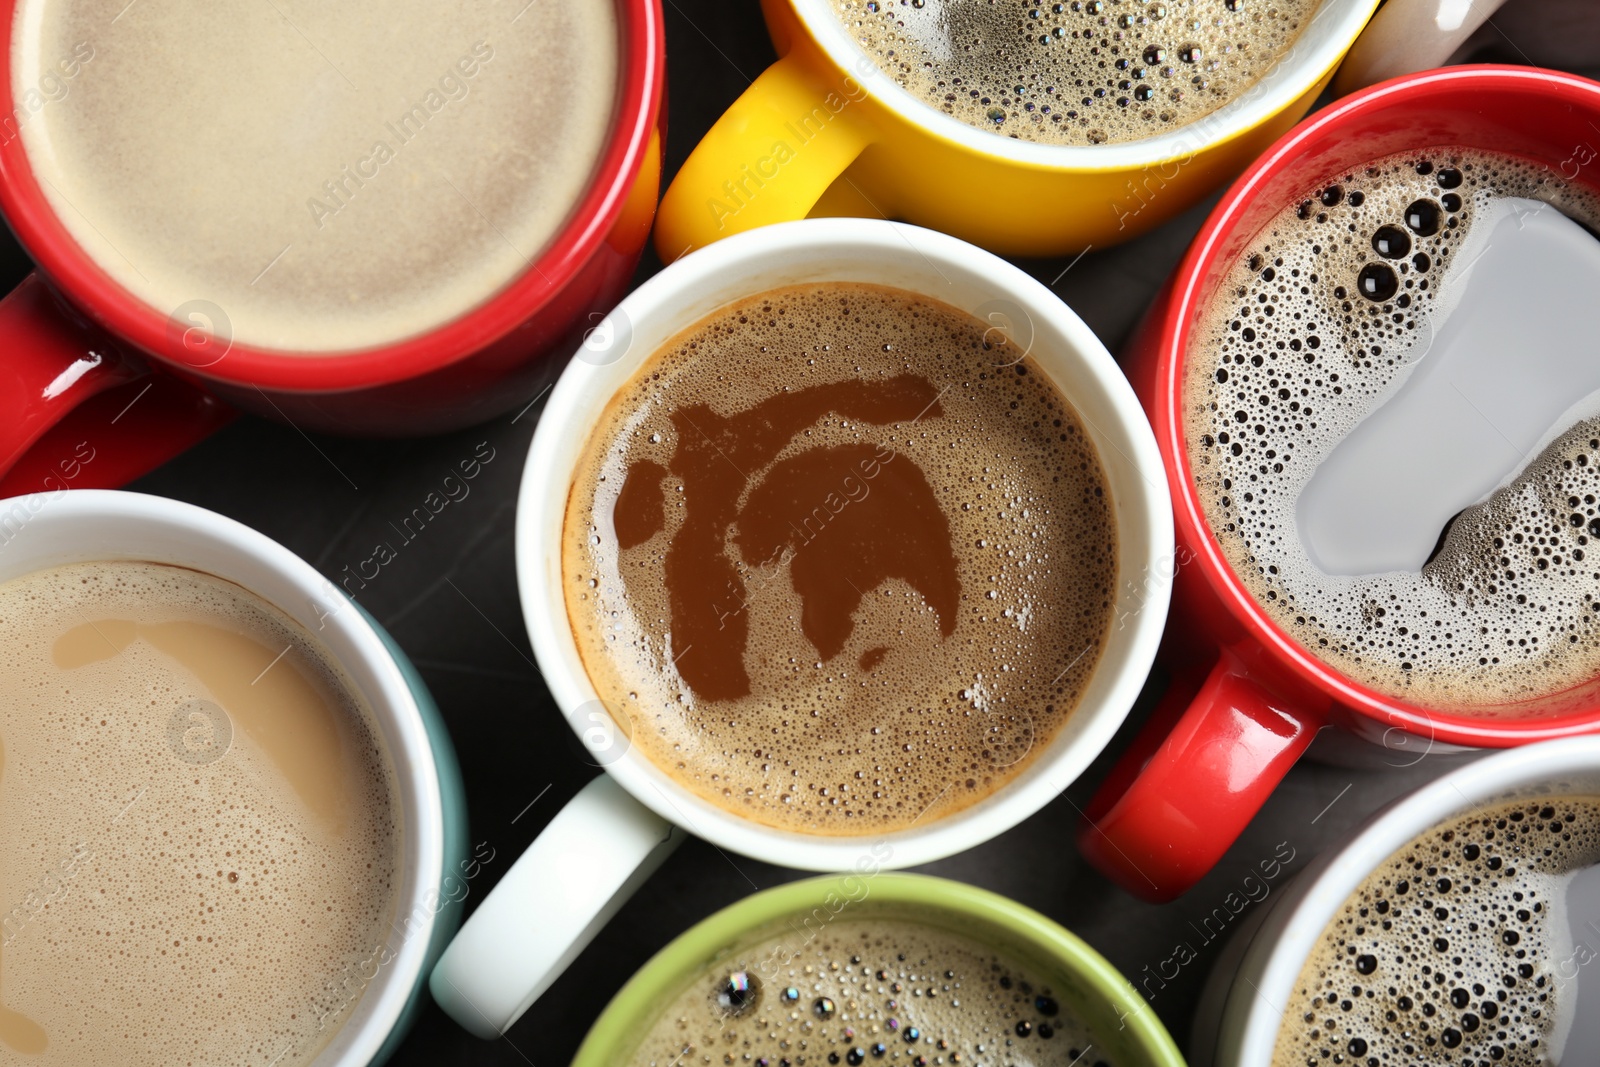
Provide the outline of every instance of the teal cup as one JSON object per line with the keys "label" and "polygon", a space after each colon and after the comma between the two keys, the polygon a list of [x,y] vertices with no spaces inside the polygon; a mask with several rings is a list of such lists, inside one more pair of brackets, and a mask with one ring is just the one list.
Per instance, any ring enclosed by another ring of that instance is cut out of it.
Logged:
{"label": "teal cup", "polygon": [[371,617],[305,561],[258,531],[205,509],[167,499],[122,491],[62,490],[0,501],[0,581],[74,562],[128,560],[167,564],[199,571],[232,582],[279,609],[312,635],[372,712],[372,721],[394,769],[402,849],[394,918],[380,944],[318,991],[317,1003],[329,1006],[318,1026],[333,1037],[311,1061],[312,1067],[369,1067],[386,1061],[409,1028],[424,995],[424,978],[460,924],[461,905],[489,856],[468,853],[464,791],[454,752],[434,702],[409,659]]}

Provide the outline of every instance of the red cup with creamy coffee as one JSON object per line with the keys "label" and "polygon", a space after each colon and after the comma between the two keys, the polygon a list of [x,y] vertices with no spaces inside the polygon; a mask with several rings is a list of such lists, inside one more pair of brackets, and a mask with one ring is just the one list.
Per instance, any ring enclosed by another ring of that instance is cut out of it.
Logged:
{"label": "red cup with creamy coffee", "polygon": [[9,415],[0,442],[0,490],[32,491],[81,440],[118,460],[93,472],[94,485],[116,484],[158,464],[227,419],[234,407],[289,421],[304,430],[379,435],[433,433],[487,419],[528,400],[553,371],[542,354],[572,344],[625,289],[650,226],[658,180],[663,48],[660,11],[654,0],[526,5],[510,0],[466,9],[427,1],[374,14],[292,5],[225,17],[205,5],[116,5],[27,0],[6,4],[0,58],[6,119],[0,125],[0,208],[40,270],[0,305],[0,342],[12,372],[0,398]]}

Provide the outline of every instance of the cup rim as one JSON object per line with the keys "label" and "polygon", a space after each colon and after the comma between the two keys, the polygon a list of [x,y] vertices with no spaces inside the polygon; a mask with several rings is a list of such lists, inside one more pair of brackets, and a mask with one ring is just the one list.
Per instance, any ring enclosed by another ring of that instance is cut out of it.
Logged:
{"label": "cup rim", "polygon": [[[636,323],[676,313],[724,278],[751,276],[757,263],[786,263],[814,252],[837,264],[856,256],[892,256],[937,273],[935,262],[962,275],[979,275],[1063,338],[1062,346],[1093,380],[1085,386],[1115,410],[1117,447],[1129,449],[1125,516],[1140,525],[1149,549],[1129,566],[1119,566],[1119,600],[1131,594],[1142,601],[1121,642],[1123,670],[1110,678],[1096,707],[1078,707],[1073,716],[1089,715],[1082,733],[979,802],[932,823],[875,835],[805,834],[766,825],[712,805],[672,779],[633,747],[605,767],[634,798],[667,820],[736,853],[789,867],[823,871],[848,870],[874,841],[890,843],[895,868],[929,862],[984,842],[1036,812],[1087,769],[1126,717],[1153,662],[1168,607],[1170,580],[1147,584],[1142,595],[1127,588],[1173,557],[1171,509],[1153,436],[1130,386],[1099,339],[1059,298],[1022,270],[957,238],[901,223],[854,219],[810,219],[771,225],[725,238],[676,261],[628,295],[606,321]],[[543,530],[552,509],[564,511],[577,458],[560,459],[566,440],[587,441],[592,426],[575,413],[603,388],[608,402],[617,389],[591,376],[594,366],[574,357],[551,393],[533,439],[519,492],[516,537],[518,583],[524,618],[543,677],[575,734],[590,726],[581,713],[600,699],[583,666],[569,623],[560,578],[560,544],[549,545]],[[1119,646],[1118,630],[1111,629],[1101,662]],[[774,286],[753,280],[741,295],[753,295]]]}
{"label": "cup rim", "polygon": [[[1328,33],[1292,67],[1285,70],[1282,56],[1266,74],[1228,104],[1174,130],[1135,141],[1090,146],[1045,144],[1017,139],[976,128],[934,108],[883,74],[874,61],[854,42],[838,18],[828,8],[828,0],[786,0],[809,36],[838,70],[852,74],[891,111],[937,139],[957,145],[967,151],[1024,166],[1082,172],[1111,172],[1194,158],[1197,153],[1240,137],[1266,122],[1330,75],[1377,8],[1379,0],[1322,0],[1310,22],[1332,16],[1336,21]],[[1196,144],[1190,133],[1203,126],[1205,136]],[[1297,55],[1292,44],[1288,56]]]}
{"label": "cup rim", "polygon": [[[118,522],[207,542],[230,557],[249,561],[268,570],[311,605],[337,605],[319,614],[325,625],[339,629],[374,681],[378,691],[365,693],[382,730],[406,805],[401,881],[414,880],[412,893],[395,899],[395,923],[422,914],[422,924],[409,934],[386,967],[391,977],[376,989],[367,987],[353,1005],[356,1013],[337,1029],[332,1044],[315,1058],[315,1064],[369,1064],[401,1021],[420,982],[438,917],[438,886],[444,863],[444,804],[434,752],[414,693],[371,620],[310,564],[263,533],[208,509],[163,497],[120,490],[64,489],[16,497],[0,502],[7,525],[0,549],[10,547],[33,523],[91,525],[101,530],[106,552],[88,555],[55,549],[45,567],[95,559],[137,559],[195,569],[241,586],[307,628],[296,610],[235,577],[217,573],[185,556],[177,544],[168,552],[127,553],[120,550],[122,538],[109,532]],[[19,536],[8,528],[18,507],[29,512]],[[14,576],[41,570],[36,564]]]}
{"label": "cup rim", "polygon": [[[928,908],[1001,928],[1087,983],[1110,1004],[1127,1003],[1137,1007],[1121,1016],[1148,1058],[1148,1067],[1184,1067],[1184,1060],[1170,1034],[1128,979],[1087,942],[1042,914],[997,893],[954,881],[925,875],[885,873],[858,878],[870,888],[863,900]],[[840,889],[839,897],[852,898],[843,884],[858,880],[856,876],[824,876],[796,881],[755,893],[706,917],[662,948],[626,982],[592,1025],[573,1060],[572,1067],[604,1067],[616,1061],[620,1043],[649,1023],[643,1016],[728,945],[752,930],[791,915],[808,913]]]}
{"label": "cup rim", "polygon": [[1600,83],[1555,71],[1506,65],[1463,65],[1401,76],[1352,94],[1305,119],[1271,146],[1229,187],[1189,247],[1174,276],[1158,348],[1153,423],[1168,477],[1180,539],[1195,549],[1194,558],[1208,584],[1229,613],[1279,664],[1338,704],[1386,728],[1398,728],[1437,743],[1475,747],[1500,747],[1591,732],[1600,726],[1600,703],[1586,711],[1542,718],[1498,720],[1426,707],[1378,692],[1323,663],[1272,620],[1234,575],[1204,514],[1189,470],[1182,415],[1183,367],[1202,282],[1215,265],[1236,224],[1283,161],[1306,153],[1312,145],[1363,123],[1369,113],[1445,90],[1463,94],[1491,93],[1510,87],[1533,87],[1600,113]]}
{"label": "cup rim", "polygon": [[[1385,805],[1348,833],[1343,844],[1327,849],[1297,877],[1292,893],[1269,914],[1251,941],[1228,995],[1219,1041],[1233,1041],[1226,1033],[1236,1024],[1238,1057],[1231,1061],[1244,1067],[1265,1067],[1271,1063],[1280,1022],[1273,1004],[1288,1004],[1291,988],[1329,921],[1377,866],[1427,830],[1481,805],[1521,789],[1541,786],[1564,774],[1600,774],[1600,736],[1559,739],[1505,750],[1479,758]],[[1241,990],[1239,976],[1255,975],[1249,991]]]}
{"label": "cup rim", "polygon": [[[28,160],[20,132],[0,141],[0,211],[51,286],[100,326],[183,375],[232,385],[312,392],[370,388],[420,376],[452,364],[501,339],[555,300],[594,255],[621,215],[656,130],[664,83],[664,31],[660,0],[615,0],[620,38],[617,101],[611,129],[585,193],[540,256],[482,303],[425,332],[373,347],[311,354],[234,343],[214,362],[196,365],[173,337],[169,317],[128,290],[104,271],[67,231],[40,188]],[[16,7],[27,0],[6,0],[0,7],[0,106],[6,114],[21,113],[13,96],[12,46]]]}

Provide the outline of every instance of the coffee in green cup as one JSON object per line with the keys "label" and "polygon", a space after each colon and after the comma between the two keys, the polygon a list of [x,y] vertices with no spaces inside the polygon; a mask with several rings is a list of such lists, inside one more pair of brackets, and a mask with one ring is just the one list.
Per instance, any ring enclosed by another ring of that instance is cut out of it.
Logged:
{"label": "coffee in green cup", "polygon": [[1046,917],[996,894],[924,875],[885,875],[814,878],[758,893],[701,922],[657,954],[614,998],[581,1046],[573,1067],[625,1064],[688,1067],[734,1063],[761,1067],[892,1064],[896,1067],[983,1067],[1016,1063],[1087,1067],[1182,1067],[1183,1060],[1163,1026],[1131,984],[1092,948]]}

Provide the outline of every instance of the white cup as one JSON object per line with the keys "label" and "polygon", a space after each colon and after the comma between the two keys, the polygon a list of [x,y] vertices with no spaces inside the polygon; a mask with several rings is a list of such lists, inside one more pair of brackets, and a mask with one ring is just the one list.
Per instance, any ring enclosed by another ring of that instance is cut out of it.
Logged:
{"label": "white cup", "polygon": [[441,891],[447,862],[457,862],[466,842],[464,802],[453,751],[426,690],[402,652],[355,604],[311,566],[275,541],[233,520],[189,504],[130,492],[63,489],[0,501],[0,582],[72,562],[130,560],[168,564],[200,571],[235,583],[281,610],[313,636],[339,666],[369,709],[396,773],[403,838],[395,921],[386,943],[339,985],[348,1006],[328,1021],[338,1033],[312,1062],[315,1067],[361,1067],[388,1058],[417,1012],[424,973],[459,919],[458,897]]}
{"label": "white cup", "polygon": [[1472,762],[1385,806],[1353,831],[1342,846],[1327,849],[1299,875],[1255,923],[1241,929],[1217,963],[1213,983],[1238,961],[1230,986],[1210,985],[1196,1014],[1190,1061],[1198,1067],[1271,1067],[1282,1013],[1293,1000],[1298,977],[1327,925],[1372,872],[1398,850],[1436,826],[1478,809],[1523,798],[1558,795],[1600,795],[1600,736],[1554,740],[1507,750]]}
{"label": "white cup", "polygon": [[[532,442],[521,490],[517,527],[519,585],[527,627],[544,677],[570,725],[608,773],[586,787],[546,828],[474,913],[436,968],[430,985],[437,1001],[464,1027],[485,1038],[502,1034],[561,972],[688,831],[730,852],[785,866],[818,871],[866,873],[930,862],[990,839],[1038,810],[1081,774],[1122,724],[1149,671],[1166,615],[1175,551],[1168,489],[1152,432],[1129,384],[1094,333],[1049,290],[1019,269],[959,239],[902,224],[852,219],[822,219],[779,224],[725,239],[677,261],[628,296],[595,330],[559,379]],[[867,282],[909,290],[973,313],[1022,346],[1068,398],[1089,430],[1107,475],[1118,535],[1118,596],[1108,641],[1075,712],[1024,772],[992,795],[946,818],[873,838],[813,835],[761,825],[702,800],[626,743],[626,728],[610,721],[583,667],[567,616],[561,581],[561,536],[566,502],[590,433],[611,401],[659,347],[724,304],[780,287],[815,282]]]}

